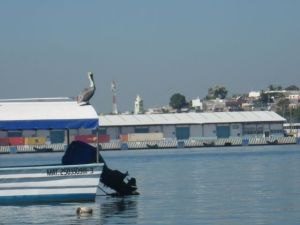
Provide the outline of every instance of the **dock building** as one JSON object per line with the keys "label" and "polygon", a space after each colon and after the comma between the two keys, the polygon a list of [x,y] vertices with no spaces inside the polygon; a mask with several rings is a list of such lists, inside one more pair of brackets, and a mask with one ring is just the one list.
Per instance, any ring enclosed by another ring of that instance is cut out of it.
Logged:
{"label": "dock building", "polygon": [[120,135],[138,133],[147,133],[151,134],[156,133],[162,133],[164,138],[175,138],[178,140],[183,140],[191,138],[216,138],[245,137],[258,137],[283,136],[284,132],[283,125],[286,120],[282,117],[274,112],[268,111],[252,111],[246,112],[221,112],[199,113],[184,113],[162,114],[150,114],[128,115],[101,115],[99,119],[101,133],[110,136],[110,139],[119,139]]}

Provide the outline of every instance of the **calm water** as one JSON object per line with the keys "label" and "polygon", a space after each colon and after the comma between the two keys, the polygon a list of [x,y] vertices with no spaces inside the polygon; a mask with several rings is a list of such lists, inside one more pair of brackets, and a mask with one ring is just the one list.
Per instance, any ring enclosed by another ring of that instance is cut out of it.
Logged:
{"label": "calm water", "polygon": [[[177,225],[190,224],[228,224],[232,225],[239,224],[266,224],[291,225],[300,224],[300,146],[239,147],[188,149],[103,152],[103,156],[110,167],[124,171],[128,170],[131,175],[136,178],[141,195],[123,198],[115,198],[99,195],[95,203],[80,203],[24,206],[0,206],[0,224],[153,224],[173,224]],[[61,154],[51,153],[42,153],[38,154],[0,155],[0,165],[27,164],[34,163],[39,164],[47,162],[58,162]],[[92,216],[86,217],[77,217],[75,211],[78,206],[88,206],[93,208],[94,212]]]}

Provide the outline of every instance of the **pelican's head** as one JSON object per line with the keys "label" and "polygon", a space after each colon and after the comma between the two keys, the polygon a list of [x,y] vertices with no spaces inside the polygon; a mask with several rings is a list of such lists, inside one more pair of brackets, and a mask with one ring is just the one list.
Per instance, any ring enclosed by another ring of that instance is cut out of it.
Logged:
{"label": "pelican's head", "polygon": [[92,72],[88,72],[88,77],[90,81],[90,85],[91,87],[95,86],[94,83],[93,73]]}
{"label": "pelican's head", "polygon": [[88,72],[88,77],[93,80],[93,73],[92,72]]}

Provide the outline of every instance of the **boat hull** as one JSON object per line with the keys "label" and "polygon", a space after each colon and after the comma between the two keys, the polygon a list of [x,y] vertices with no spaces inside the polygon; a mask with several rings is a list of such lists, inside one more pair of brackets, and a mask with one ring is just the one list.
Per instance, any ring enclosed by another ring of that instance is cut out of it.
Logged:
{"label": "boat hull", "polygon": [[0,204],[19,204],[53,202],[70,202],[95,201],[96,193],[103,167],[103,163],[94,163],[92,164],[70,165],[33,166],[31,167],[16,167],[0,168]]}

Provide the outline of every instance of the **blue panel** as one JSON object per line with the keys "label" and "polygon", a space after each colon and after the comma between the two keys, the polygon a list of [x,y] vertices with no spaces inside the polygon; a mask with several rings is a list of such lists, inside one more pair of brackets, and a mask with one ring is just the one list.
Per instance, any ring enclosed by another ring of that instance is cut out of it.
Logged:
{"label": "blue panel", "polygon": [[247,146],[249,143],[249,139],[245,138],[246,139],[242,139],[242,144],[243,146]]}
{"label": "blue panel", "polygon": [[128,150],[128,144],[126,143],[122,143],[121,146],[121,150]]}
{"label": "blue panel", "polygon": [[52,144],[59,143],[64,143],[65,133],[64,131],[58,130],[54,130],[50,132],[50,140]]}
{"label": "blue panel", "polygon": [[230,137],[230,127],[228,126],[217,126],[217,137],[220,138],[226,138]]}
{"label": "blue panel", "polygon": [[179,140],[189,139],[190,135],[190,128],[188,127],[176,127],[176,138]]}
{"label": "blue panel", "polygon": [[149,128],[147,127],[136,127],[135,129],[135,133],[149,133]]}
{"label": "blue panel", "polygon": [[56,202],[76,202],[91,201],[95,201],[96,194],[58,194],[56,195],[43,195],[23,196],[0,196],[0,205],[8,205],[27,204],[37,203]]}
{"label": "blue panel", "polygon": [[184,148],[185,146],[184,141],[178,141],[177,144],[177,148]]}
{"label": "blue panel", "polygon": [[11,131],[7,133],[7,136],[10,137],[22,137],[22,131]]}
{"label": "blue panel", "polygon": [[0,130],[23,130],[42,129],[69,129],[90,128],[96,128],[98,125],[98,119],[74,119],[70,120],[37,120],[15,121],[0,121]]}

